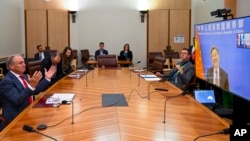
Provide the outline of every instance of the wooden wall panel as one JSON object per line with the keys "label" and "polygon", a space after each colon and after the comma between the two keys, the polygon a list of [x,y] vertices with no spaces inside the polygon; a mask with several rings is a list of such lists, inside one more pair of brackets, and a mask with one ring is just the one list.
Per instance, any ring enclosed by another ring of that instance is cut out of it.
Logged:
{"label": "wooden wall panel", "polygon": [[45,10],[50,9],[61,9],[68,10],[68,1],[70,0],[49,0],[49,2],[45,2],[45,0],[26,0],[24,1],[25,7],[25,9],[28,10],[34,10],[41,9]]}
{"label": "wooden wall panel", "polygon": [[169,10],[151,10],[149,11],[148,30],[148,52],[159,51],[163,51],[165,48],[168,42],[168,14]]}
{"label": "wooden wall panel", "polygon": [[35,53],[37,52],[36,46],[39,44],[44,45],[44,47],[47,43],[46,38],[47,35],[46,30],[46,11],[44,10],[26,10],[26,47],[26,54],[28,58],[33,58]]}
{"label": "wooden wall panel", "polygon": [[224,0],[224,8],[230,8],[231,10],[231,12],[234,16],[235,18],[237,14],[236,11],[236,2],[237,4],[236,0]]}
{"label": "wooden wall panel", "polygon": [[68,31],[69,24],[68,13],[67,11],[59,10],[48,10],[48,45],[52,48],[50,49],[55,49],[61,52],[62,52],[65,47],[68,46],[69,42],[68,38],[69,36],[69,29]]}
{"label": "wooden wall panel", "polygon": [[[184,47],[188,48],[189,47],[190,37],[190,10],[170,10],[170,44],[172,48],[175,51],[179,51]],[[184,43],[174,43],[174,36],[176,35],[184,35],[185,41]]]}
{"label": "wooden wall panel", "polygon": [[191,0],[148,0],[149,2],[149,9],[191,9]]}

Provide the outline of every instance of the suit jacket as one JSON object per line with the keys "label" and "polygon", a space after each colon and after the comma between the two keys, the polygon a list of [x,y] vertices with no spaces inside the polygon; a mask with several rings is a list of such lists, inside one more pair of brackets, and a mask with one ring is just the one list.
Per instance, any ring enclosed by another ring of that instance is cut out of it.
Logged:
{"label": "suit jacket", "polygon": [[127,53],[127,57],[125,56],[124,55],[124,51],[123,49],[120,53],[120,56],[124,56],[124,58],[129,59],[131,62],[133,58],[133,56],[132,51],[128,51]]}
{"label": "suit jacket", "polygon": [[[219,79],[220,77],[219,83],[220,87],[222,87],[224,89],[229,90],[228,74],[221,68],[219,68]],[[212,67],[208,69],[207,74],[206,80],[210,83],[213,84],[214,72],[214,68]]]}
{"label": "suit jacket", "polygon": [[[95,58],[97,61],[97,56],[100,55],[100,49],[99,49],[95,51]],[[103,54],[108,55],[108,51],[104,49],[103,50]]]}
{"label": "suit jacket", "polygon": [[[51,85],[55,83],[55,82],[59,80],[63,77],[63,73],[62,60],[60,60],[62,61],[55,66],[57,66],[57,70],[55,74],[51,79],[51,83],[50,83]],[[47,57],[43,59],[41,63],[40,70],[42,73],[44,78],[45,74],[44,68],[46,68],[48,71],[49,69],[50,68],[52,64],[51,57]]]}
{"label": "suit jacket", "polygon": [[[39,53],[38,51],[34,56],[34,60],[40,60]],[[50,57],[50,56],[49,52],[45,51],[43,52],[44,54],[44,58],[49,57]]]}
{"label": "suit jacket", "polygon": [[165,75],[163,75],[163,79],[169,80],[172,83],[176,86],[181,89],[183,89],[183,86],[188,83],[190,83],[190,82],[195,75],[195,69],[193,64],[189,61],[188,61],[183,65],[182,66],[183,62],[176,63],[180,65],[181,65],[183,70],[183,74],[181,74],[179,73],[176,77],[177,81],[173,80],[176,78],[173,78],[176,72],[178,71],[177,68],[175,68],[169,73]]}
{"label": "suit jacket", "polygon": [[[30,88],[25,88],[23,85],[13,73],[9,72],[8,72],[4,78],[0,82],[0,98],[2,102],[2,104],[3,116],[6,118],[7,122],[10,122],[21,112],[29,105],[29,97],[32,95],[38,94],[40,92],[46,89],[50,82],[45,79],[42,79],[37,86],[33,92]],[[26,75],[24,75],[25,78],[28,83],[28,79]],[[3,125],[2,123],[0,128],[3,129]]]}

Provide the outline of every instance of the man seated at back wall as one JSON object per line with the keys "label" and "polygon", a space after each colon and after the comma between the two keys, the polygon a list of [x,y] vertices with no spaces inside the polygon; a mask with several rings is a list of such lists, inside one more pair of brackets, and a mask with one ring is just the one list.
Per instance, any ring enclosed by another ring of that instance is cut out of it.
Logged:
{"label": "man seated at back wall", "polygon": [[34,59],[37,60],[42,60],[46,57],[49,57],[50,56],[49,52],[45,51],[44,50],[43,46],[41,45],[37,45],[37,48],[38,52],[34,55]]}
{"label": "man seated at back wall", "polygon": [[108,55],[108,51],[104,49],[104,42],[100,42],[99,45],[99,49],[95,51],[95,58],[97,61],[97,57],[100,55]]}

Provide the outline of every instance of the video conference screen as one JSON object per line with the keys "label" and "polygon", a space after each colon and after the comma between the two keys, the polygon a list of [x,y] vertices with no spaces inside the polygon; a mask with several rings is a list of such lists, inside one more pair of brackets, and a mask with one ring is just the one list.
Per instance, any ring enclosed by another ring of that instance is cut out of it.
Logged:
{"label": "video conference screen", "polygon": [[243,18],[207,23],[195,25],[195,54],[196,76],[208,82],[241,97],[245,99],[250,100],[250,62],[250,17],[243,17]]}

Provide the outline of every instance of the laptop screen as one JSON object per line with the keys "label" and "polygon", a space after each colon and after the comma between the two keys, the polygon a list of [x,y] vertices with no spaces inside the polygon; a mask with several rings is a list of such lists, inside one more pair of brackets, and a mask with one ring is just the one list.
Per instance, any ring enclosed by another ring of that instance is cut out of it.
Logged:
{"label": "laptop screen", "polygon": [[203,104],[208,103],[216,103],[215,99],[214,90],[195,90],[194,92],[195,98],[197,101]]}

